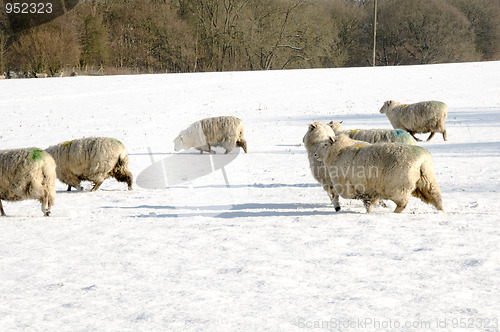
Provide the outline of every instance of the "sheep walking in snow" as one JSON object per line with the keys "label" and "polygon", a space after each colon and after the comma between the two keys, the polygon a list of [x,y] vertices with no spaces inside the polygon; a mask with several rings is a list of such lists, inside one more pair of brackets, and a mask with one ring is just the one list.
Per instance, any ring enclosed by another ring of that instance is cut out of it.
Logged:
{"label": "sheep walking in snow", "polygon": [[437,101],[428,101],[411,104],[402,104],[399,102],[390,100],[392,101],[386,101],[380,111],[381,114],[386,114],[394,129],[403,129],[410,133],[417,141],[422,141],[415,137],[415,133],[431,133],[427,140],[428,141],[433,138],[436,132],[442,133],[444,141],[447,141],[447,136],[445,124],[447,117],[447,112],[448,108],[445,103]]}
{"label": "sheep walking in snow", "polygon": [[59,180],[68,185],[68,192],[73,187],[79,190],[83,190],[82,186],[80,185],[81,181],[92,181],[94,185],[91,191],[96,191],[107,177],[112,177],[121,182],[126,182],[129,190],[132,190],[132,184],[133,178],[131,173],[128,169],[128,154],[124,145],[116,139],[105,137],[90,137],[64,142],[47,148],[46,151],[50,153],[56,162],[57,166],[56,173]]}
{"label": "sheep walking in snow", "polygon": [[310,124],[308,130],[303,138],[303,142],[307,151],[311,171],[313,176],[323,187],[323,188],[327,193],[332,203],[336,201],[338,202],[338,197],[335,196],[334,185],[327,170],[324,165],[323,161],[314,157],[317,147],[331,136],[335,135],[331,127],[321,122],[315,122]]}
{"label": "sheep walking in snow", "polygon": [[5,216],[5,214],[1,200],[12,201],[17,201],[31,199],[40,201],[42,210],[45,216],[49,216],[55,197],[56,164],[54,160],[49,154],[42,150],[37,148],[26,148],[22,149],[0,150],[0,212],[1,216]]}
{"label": "sheep walking in snow", "polygon": [[212,152],[211,148],[217,146],[222,146],[225,150],[226,155],[237,146],[242,147],[245,153],[247,153],[247,145],[244,136],[244,126],[242,120],[232,116],[221,116],[219,117],[207,118],[195,122],[186,129],[180,132],[174,141],[174,148],[176,152],[182,149],[197,148],[202,154],[203,151]]}
{"label": "sheep walking in snow", "polygon": [[348,135],[351,139],[355,140],[364,141],[370,143],[402,143],[406,144],[415,145],[416,141],[409,133],[402,129],[361,129],[345,130],[342,125],[342,122],[334,122],[332,121],[327,124],[333,129],[336,136],[344,134]]}
{"label": "sheep walking in snow", "polygon": [[368,213],[377,199],[392,200],[397,206],[394,212],[399,213],[403,211],[412,195],[444,212],[440,190],[436,180],[432,165],[432,157],[426,149],[413,145],[409,145],[398,143],[386,143],[372,144],[364,142],[354,141],[344,134],[337,137],[332,137],[318,146],[315,156],[324,162],[334,184],[334,189],[336,194],[348,199],[362,199]]}

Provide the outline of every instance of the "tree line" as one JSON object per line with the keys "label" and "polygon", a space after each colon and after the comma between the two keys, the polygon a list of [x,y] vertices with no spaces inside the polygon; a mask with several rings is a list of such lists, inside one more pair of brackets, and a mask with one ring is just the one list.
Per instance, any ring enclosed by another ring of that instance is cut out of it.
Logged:
{"label": "tree line", "polygon": [[[65,69],[88,70],[110,74],[125,73],[187,72],[339,67],[372,65],[374,0],[106,0],[102,1],[82,1],[68,13],[48,23],[17,33],[10,33],[7,14],[0,14],[0,74],[7,71],[54,74]],[[498,59],[500,50],[500,0],[378,0],[378,9],[375,65],[398,65],[474,61]]]}

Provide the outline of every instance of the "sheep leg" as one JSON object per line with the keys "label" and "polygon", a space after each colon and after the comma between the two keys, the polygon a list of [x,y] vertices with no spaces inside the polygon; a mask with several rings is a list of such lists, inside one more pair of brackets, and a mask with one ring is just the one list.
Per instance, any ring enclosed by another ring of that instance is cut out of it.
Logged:
{"label": "sheep leg", "polygon": [[50,216],[50,207],[51,205],[49,201],[49,197],[47,195],[40,200],[42,205],[41,206],[42,211],[44,214],[44,216]]}
{"label": "sheep leg", "polygon": [[341,208],[339,204],[339,195],[335,193],[334,195],[333,204],[335,208],[336,213],[337,212],[341,210]]}
{"label": "sheep leg", "polygon": [[447,141],[447,134],[445,129],[442,134],[443,136],[444,141]]}
{"label": "sheep leg", "polygon": [[433,130],[427,140],[428,141],[429,141],[434,137],[435,133]]}
{"label": "sheep leg", "polygon": [[75,185],[68,185],[67,191],[71,191],[72,186],[73,187],[78,190],[81,191],[82,191],[85,189],[79,184]]}
{"label": "sheep leg", "polygon": [[421,141],[421,139],[417,138],[415,135],[416,132],[414,131],[408,131],[411,136],[417,141]]}
{"label": "sheep leg", "polygon": [[97,191],[103,182],[104,181],[95,181],[94,184],[93,189],[92,187],[91,192],[93,192]]}
{"label": "sheep leg", "polygon": [[243,139],[236,141],[236,146],[238,146],[242,148],[243,148],[244,152],[247,153],[247,148],[246,141]]}
{"label": "sheep leg", "polygon": [[406,203],[396,202],[395,202],[397,206],[395,210],[394,209],[394,213],[401,213],[405,208],[407,204],[407,201]]}
{"label": "sheep leg", "polygon": [[374,199],[376,200],[363,200],[363,203],[366,209],[367,213],[368,213],[372,212],[373,206],[378,203],[378,200]]}
{"label": "sheep leg", "polygon": [[1,200],[0,201],[0,215],[2,216],[6,216],[6,214],[5,214]]}

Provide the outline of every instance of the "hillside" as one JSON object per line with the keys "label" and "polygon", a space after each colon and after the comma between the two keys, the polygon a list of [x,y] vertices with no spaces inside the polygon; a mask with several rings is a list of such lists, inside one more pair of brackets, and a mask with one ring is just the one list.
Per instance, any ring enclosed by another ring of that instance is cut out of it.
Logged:
{"label": "hillside", "polygon": [[[3,202],[7,217],[0,219],[0,325],[3,330],[75,331],[104,330],[296,331],[306,328],[346,330],[336,323],[364,321],[373,330],[379,322],[385,330],[411,323],[405,330],[451,328],[463,319],[473,323],[490,324],[493,331],[498,330],[500,270],[499,194],[500,176],[500,62],[365,68],[90,77],[0,80],[0,145],[2,149],[33,146],[43,147],[82,136],[114,136],[124,143],[129,150],[131,171],[136,177],[154,161],[177,156],[200,158],[196,151],[173,152],[173,141],[178,132],[203,116],[234,115],[245,121],[249,154],[241,153],[225,167],[227,182],[220,170],[164,189],[145,189],[135,184],[134,191],[126,191],[126,185],[107,179],[97,193],[65,191],[66,186],[58,181],[56,202],[50,218],[42,217],[38,201]],[[412,197],[403,214],[393,214],[393,202],[366,215],[361,201],[342,200],[343,210],[336,213],[310,172],[302,138],[311,121],[343,120],[346,128],[391,128],[388,119],[378,112],[384,101],[390,99],[408,102],[436,99],[449,104],[447,143],[438,133],[432,141],[420,143],[432,153],[437,180],[441,188],[446,215]]]}

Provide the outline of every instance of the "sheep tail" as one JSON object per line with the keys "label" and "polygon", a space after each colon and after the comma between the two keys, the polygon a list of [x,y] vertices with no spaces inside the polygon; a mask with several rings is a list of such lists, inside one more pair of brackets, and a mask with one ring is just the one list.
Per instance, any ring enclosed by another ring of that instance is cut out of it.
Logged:
{"label": "sheep tail", "polygon": [[445,212],[442,204],[441,193],[438,185],[435,178],[435,175],[430,162],[425,160],[420,167],[420,176],[416,184],[416,188],[412,194],[414,196],[420,199],[425,203],[433,205],[437,209]]}
{"label": "sheep tail", "polygon": [[247,144],[245,139],[244,138],[244,131],[243,126],[240,127],[242,127],[239,132],[238,139],[236,142],[236,146],[240,147],[245,151],[243,152],[247,153]]}
{"label": "sheep tail", "polygon": [[119,156],[119,157],[116,164],[111,172],[111,174],[117,181],[122,182],[126,182],[129,190],[132,190],[133,177],[131,173],[128,169],[128,155],[126,151],[123,151]]}

